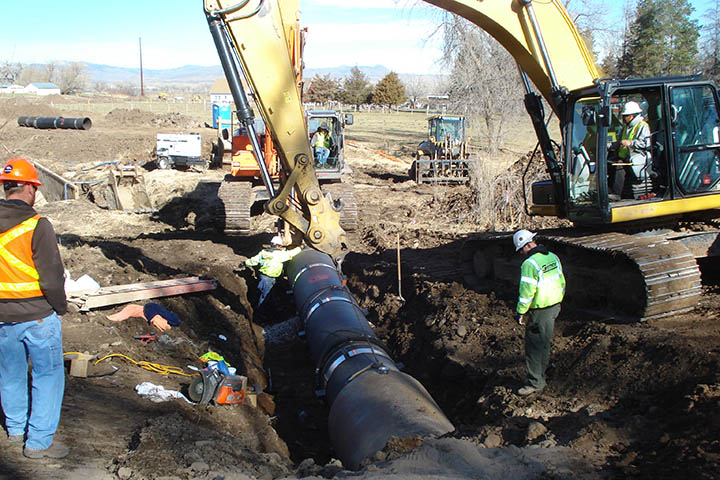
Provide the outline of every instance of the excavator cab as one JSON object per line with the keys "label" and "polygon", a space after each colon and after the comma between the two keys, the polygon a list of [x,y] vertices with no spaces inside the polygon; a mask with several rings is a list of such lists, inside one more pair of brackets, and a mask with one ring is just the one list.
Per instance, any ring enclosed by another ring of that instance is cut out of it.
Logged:
{"label": "excavator cab", "polygon": [[[672,77],[666,78],[598,82],[598,87],[570,97],[563,134],[566,139],[564,156],[566,208],[568,218],[578,224],[602,224],[628,222],[647,223],[648,219],[673,216],[716,215],[720,204],[720,127],[718,116],[718,94],[714,84],[691,77]],[[640,106],[642,119],[648,126],[649,134],[644,147],[634,152],[632,158],[621,158],[618,153],[623,127],[620,112],[629,101]],[[541,214],[558,214],[552,204],[561,208],[553,197],[554,192],[550,181],[533,185],[534,212]]]}
{"label": "excavator cab", "polygon": [[345,126],[353,124],[354,119],[352,114],[348,113],[342,113],[330,110],[311,110],[307,112],[307,118],[308,138],[312,138],[314,134],[322,124],[328,125],[331,142],[330,152],[325,168],[320,168],[316,163],[315,167],[319,179],[334,179],[340,181],[340,174],[350,173],[349,169],[345,163],[344,156],[344,148],[345,144],[344,135],[344,130]]}

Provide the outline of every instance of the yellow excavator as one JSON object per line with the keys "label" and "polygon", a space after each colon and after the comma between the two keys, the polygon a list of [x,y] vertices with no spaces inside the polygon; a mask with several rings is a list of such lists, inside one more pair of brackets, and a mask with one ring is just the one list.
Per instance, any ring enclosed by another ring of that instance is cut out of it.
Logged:
{"label": "yellow excavator", "polygon": [[[602,79],[593,59],[563,5],[558,0],[424,0],[471,21],[499,41],[516,60],[525,90],[525,105],[533,123],[550,179],[532,185],[531,214],[569,219],[575,227],[540,232],[538,237],[562,258],[568,281],[567,300],[616,318],[650,319],[693,308],[701,293],[700,272],[695,259],[718,254],[720,243],[714,219],[720,215],[720,125],[718,121],[718,94],[714,85],[697,77],[672,77],[641,79]],[[283,218],[303,235],[309,245],[338,258],[347,248],[336,207],[320,190],[313,169],[312,154],[305,130],[302,106],[282,28],[284,15],[297,12],[298,0],[205,0],[205,12],[242,121],[250,129],[252,116],[239,80],[242,69],[254,93],[260,113],[273,137],[287,178],[277,193],[267,175],[263,175],[270,198],[265,209]],[[608,183],[610,170],[627,167],[627,162],[619,161],[608,147],[618,139],[618,107],[633,102],[640,107],[652,133],[645,168],[622,197],[612,196]],[[480,286],[503,280],[514,285],[520,260],[515,253],[509,233],[480,234],[466,241],[462,251],[466,278]],[[552,141],[546,127],[543,97],[559,121],[562,141]],[[701,222],[702,228],[687,228],[695,222]]]}

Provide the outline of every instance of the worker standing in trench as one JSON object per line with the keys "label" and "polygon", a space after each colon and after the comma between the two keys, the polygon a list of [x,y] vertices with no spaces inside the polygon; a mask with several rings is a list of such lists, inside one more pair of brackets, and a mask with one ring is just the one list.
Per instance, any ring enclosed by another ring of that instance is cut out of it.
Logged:
{"label": "worker standing in trench", "polygon": [[512,236],[516,250],[526,256],[521,266],[521,275],[519,287],[519,294],[515,318],[519,324],[525,326],[525,357],[529,383],[518,390],[518,394],[524,396],[541,392],[546,386],[545,372],[548,364],[555,320],[560,312],[560,304],[563,300],[566,283],[559,258],[542,245],[538,245],[534,240],[536,234],[526,230],[519,230]]}
{"label": "worker standing in trench", "polygon": [[267,314],[267,306],[266,299],[274,286],[277,279],[282,275],[284,263],[288,261],[301,252],[302,248],[298,247],[290,250],[286,250],[283,245],[283,241],[280,235],[276,235],[271,240],[270,248],[263,249],[259,253],[245,261],[245,265],[249,267],[259,266],[259,277],[258,288],[260,291],[260,295],[256,309],[256,316],[263,316]]}
{"label": "worker standing in trench", "polygon": [[[65,383],[60,315],[66,314],[67,304],[64,288],[64,270],[53,227],[47,219],[38,215],[33,207],[40,182],[35,167],[25,159],[15,158],[7,162],[0,176],[6,199],[0,202],[0,309],[0,393],[9,441],[18,444],[25,442],[23,456],[30,458],[62,458],[68,455],[68,447],[53,439],[59,423]],[[28,391],[28,355],[32,363],[32,398]]]}

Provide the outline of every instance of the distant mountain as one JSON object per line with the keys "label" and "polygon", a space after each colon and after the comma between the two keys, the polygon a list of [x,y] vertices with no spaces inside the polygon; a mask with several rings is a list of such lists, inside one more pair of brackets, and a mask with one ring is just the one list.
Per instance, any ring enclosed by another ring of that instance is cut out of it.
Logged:
{"label": "distant mountain", "polygon": [[[166,84],[197,84],[212,83],[215,79],[224,75],[221,65],[211,66],[189,65],[171,69],[143,69],[144,82],[148,86]],[[90,63],[85,63],[88,76],[91,82],[99,82],[114,84],[130,82],[134,83],[139,81],[140,68],[129,68]],[[342,65],[337,67],[323,68],[306,68],[304,72],[305,79],[309,79],[316,75],[324,76],[330,74],[331,78],[340,79],[349,76],[353,66]],[[392,71],[383,65],[374,66],[357,66],[374,84]],[[408,76],[400,74],[400,79]]]}
{"label": "distant mountain", "polygon": [[[171,85],[199,86],[204,84],[211,85],[218,77],[223,77],[224,73],[220,65],[210,66],[188,65],[170,69],[143,69],[143,76],[145,87]],[[92,83],[100,82],[115,86],[126,83],[139,84],[140,69],[114,66],[83,62],[86,67],[87,79]],[[324,76],[329,74],[334,79],[341,79],[347,77],[354,66],[342,65],[337,67],[321,68],[305,68],[304,73],[305,80],[309,80],[316,75]],[[357,66],[374,84],[392,71],[383,65],[374,66]],[[425,75],[399,74],[400,79],[404,80],[415,77],[433,77],[437,75]],[[27,66],[43,69],[46,65],[34,63]],[[58,65],[64,65],[70,62],[59,61]]]}
{"label": "distant mountain", "polygon": [[[353,66],[341,65],[343,66],[324,68],[305,68],[304,73],[304,78],[309,79],[316,75],[325,76],[329,74],[331,78],[336,79],[344,78],[349,76],[351,71],[355,67]],[[357,66],[372,82],[377,82],[392,71],[386,67],[381,65],[376,65],[374,66]]]}
{"label": "distant mountain", "polygon": [[[194,65],[188,65],[186,66],[170,69],[143,69],[143,77],[145,82],[149,85],[152,83],[164,84],[171,83],[212,83],[215,79],[224,75],[221,65],[207,67]],[[139,81],[140,73],[140,68],[131,68],[119,67],[90,63],[86,63],[88,76],[92,82],[116,83],[133,82]]]}

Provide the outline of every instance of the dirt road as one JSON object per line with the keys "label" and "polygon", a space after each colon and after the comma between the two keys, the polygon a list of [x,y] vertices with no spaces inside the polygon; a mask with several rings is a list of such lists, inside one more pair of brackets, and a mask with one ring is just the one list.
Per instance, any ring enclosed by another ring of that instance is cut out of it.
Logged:
{"label": "dirt road", "polygon": [[[253,306],[257,300],[256,279],[241,263],[268,242],[273,219],[257,218],[257,235],[224,238],[213,230],[211,213],[222,172],[148,171],[144,176],[157,213],[139,215],[109,212],[86,200],[55,202],[38,207],[55,224],[65,265],[75,279],[86,273],[105,286],[197,275],[218,280],[216,291],[164,298],[157,301],[180,316],[183,324],[147,345],[132,337],[153,331],[139,319],[114,324],[104,317],[122,306],[68,313],[63,319],[64,351],[88,352],[103,360],[89,368],[93,378],[68,377],[58,438],[72,446],[69,458],[57,461],[24,460],[17,446],[0,439],[0,476],[19,479],[102,478],[139,479],[333,477],[390,478],[717,478],[720,474],[720,443],[718,439],[720,396],[720,289],[711,267],[704,270],[704,296],[695,309],[687,314],[643,324],[608,324],[591,320],[579,312],[564,309],[556,324],[548,388],[540,395],[523,399],[514,393],[524,377],[522,333],[512,320],[515,291],[478,293],[463,286],[456,255],[464,236],[478,229],[472,221],[473,192],[465,187],[420,187],[405,178],[407,165],[379,156],[357,138],[347,153],[359,207],[360,229],[350,235],[351,252],[344,263],[349,286],[395,359],[423,383],[458,430],[445,438],[392,443],[359,473],[343,471],[327,438],[327,407],[313,395],[313,368],[303,340],[293,335],[268,335],[295,313],[284,284],[275,288],[276,315],[263,324],[253,322]],[[149,160],[157,133],[197,127],[192,121],[175,115],[176,125],[162,124],[164,116],[120,111],[96,120],[90,131],[45,131],[15,127],[15,115],[55,115],[60,111],[43,103],[0,103],[0,123],[11,120],[0,132],[0,161],[20,154],[64,172],[110,160]],[[198,357],[209,350],[219,352],[260,391],[257,408],[198,406],[179,400],[155,403],[139,395],[134,388],[145,381],[184,393],[191,378],[183,375],[162,375],[139,368],[129,359],[174,366],[192,375],[187,365],[201,366]],[[398,292],[396,248],[399,239],[402,262],[402,292]],[[215,132],[203,131],[207,150]]]}

